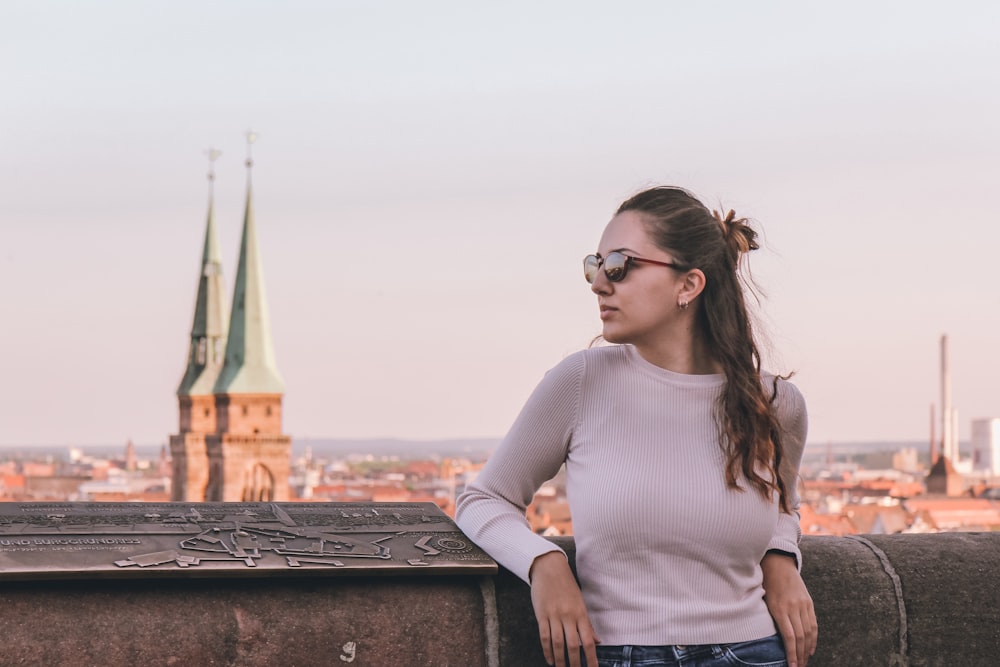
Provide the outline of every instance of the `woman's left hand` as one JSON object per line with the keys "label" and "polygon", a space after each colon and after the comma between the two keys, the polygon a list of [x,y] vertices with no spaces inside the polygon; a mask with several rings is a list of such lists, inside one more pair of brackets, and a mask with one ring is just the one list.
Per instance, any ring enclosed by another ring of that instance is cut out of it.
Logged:
{"label": "woman's left hand", "polygon": [[818,628],[813,603],[799,572],[794,558],[776,553],[767,553],[761,561],[766,605],[775,622],[784,643],[789,667],[805,667],[810,656],[814,654],[817,642]]}

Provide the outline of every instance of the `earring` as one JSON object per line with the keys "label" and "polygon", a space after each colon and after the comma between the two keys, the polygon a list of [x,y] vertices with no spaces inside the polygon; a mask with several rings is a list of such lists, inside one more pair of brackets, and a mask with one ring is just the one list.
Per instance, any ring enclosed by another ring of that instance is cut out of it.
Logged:
{"label": "earring", "polygon": [[690,304],[688,300],[683,300],[678,302],[678,307],[682,310],[686,310],[689,306]]}

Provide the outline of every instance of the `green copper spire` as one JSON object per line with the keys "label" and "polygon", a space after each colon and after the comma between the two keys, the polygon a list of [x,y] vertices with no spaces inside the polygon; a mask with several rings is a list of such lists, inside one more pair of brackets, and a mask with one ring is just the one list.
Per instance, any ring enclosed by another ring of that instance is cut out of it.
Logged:
{"label": "green copper spire", "polygon": [[177,396],[211,395],[223,364],[225,339],[227,334],[227,324],[221,256],[214,218],[214,161],[221,155],[220,151],[211,148],[208,152],[210,162],[209,179],[209,203],[203,253],[191,337],[187,369],[177,390]]}
{"label": "green copper spire", "polygon": [[251,173],[253,163],[249,155],[250,146],[258,136],[248,131],[248,181],[245,217],[230,320],[230,327],[224,364],[214,388],[214,393],[237,394],[279,394],[284,392],[284,384],[276,366],[270,331],[261,258],[257,238],[253,212]]}

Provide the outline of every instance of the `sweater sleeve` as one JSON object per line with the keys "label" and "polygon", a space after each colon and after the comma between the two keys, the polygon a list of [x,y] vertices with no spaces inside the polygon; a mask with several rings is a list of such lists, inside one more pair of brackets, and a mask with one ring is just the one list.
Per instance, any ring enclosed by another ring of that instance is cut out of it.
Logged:
{"label": "sweater sleeve", "polygon": [[799,542],[801,537],[800,514],[800,496],[798,492],[799,469],[807,435],[807,413],[804,399],[798,389],[792,384],[784,380],[775,379],[777,395],[775,401],[776,414],[782,430],[782,460],[779,472],[785,485],[788,506],[791,513],[780,512],[775,531],[766,549],[783,551],[794,555],[798,566],[801,570],[801,553],[799,549]]}
{"label": "sweater sleeve", "polygon": [[529,571],[535,558],[547,552],[560,551],[554,544],[532,531],[525,515],[526,509],[540,485],[555,476],[566,459],[569,444],[577,418],[580,386],[585,368],[585,358],[582,352],[569,357],[548,372],[527,401],[509,432],[478,475],[457,501],[456,522],[460,529],[492,557],[527,583]]}

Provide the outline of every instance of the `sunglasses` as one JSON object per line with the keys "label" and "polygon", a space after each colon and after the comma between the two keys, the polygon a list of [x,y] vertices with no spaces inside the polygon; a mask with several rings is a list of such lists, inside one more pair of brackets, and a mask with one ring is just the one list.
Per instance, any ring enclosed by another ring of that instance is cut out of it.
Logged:
{"label": "sunglasses", "polygon": [[588,283],[593,283],[597,276],[599,270],[603,267],[607,279],[611,282],[620,282],[625,278],[632,263],[641,262],[678,269],[681,269],[680,265],[670,262],[665,262],[631,256],[617,251],[609,252],[607,257],[603,258],[598,254],[592,254],[585,257],[583,261],[584,265],[584,276]]}

